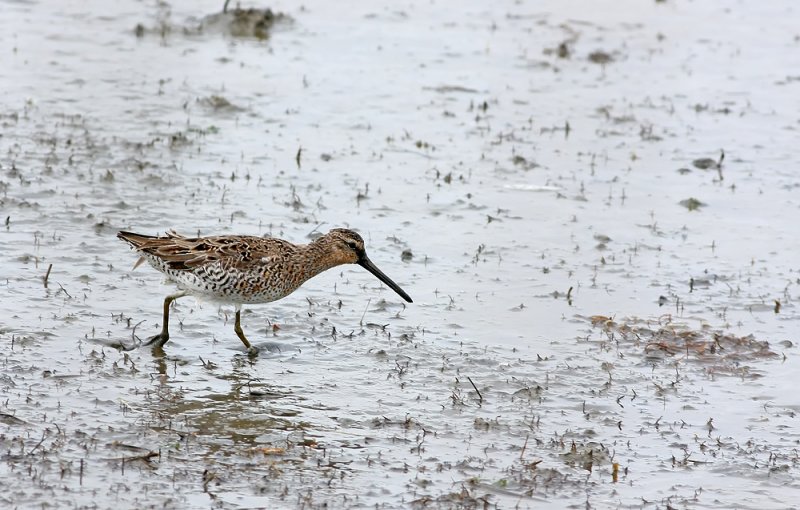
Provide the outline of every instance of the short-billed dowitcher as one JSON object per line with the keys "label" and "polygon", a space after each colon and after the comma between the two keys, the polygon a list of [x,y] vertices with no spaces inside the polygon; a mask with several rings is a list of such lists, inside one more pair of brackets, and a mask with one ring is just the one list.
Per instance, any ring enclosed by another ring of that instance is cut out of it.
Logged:
{"label": "short-billed dowitcher", "polygon": [[245,336],[241,327],[240,314],[242,305],[273,302],[287,296],[309,279],[326,270],[344,264],[358,264],[369,271],[407,301],[413,302],[409,295],[374,265],[367,256],[362,237],[351,229],[334,229],[305,245],[297,245],[281,239],[234,235],[225,235],[190,238],[171,232],[161,238],[122,231],[116,236],[131,245],[141,256],[135,267],[145,260],[179,286],[179,292],[167,296],[164,301],[162,331],[149,339],[146,345],[163,346],[169,339],[168,325],[170,303],[188,294],[235,306],[235,332],[251,354],[257,353]]}

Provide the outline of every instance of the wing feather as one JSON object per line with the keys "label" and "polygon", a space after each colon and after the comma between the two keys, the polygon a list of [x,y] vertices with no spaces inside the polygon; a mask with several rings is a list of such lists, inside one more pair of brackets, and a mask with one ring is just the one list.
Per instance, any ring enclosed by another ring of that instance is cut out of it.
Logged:
{"label": "wing feather", "polygon": [[244,271],[255,265],[264,265],[284,261],[299,249],[296,245],[280,239],[249,236],[214,236],[195,238],[188,238],[171,231],[164,237],[151,237],[139,236],[133,241],[126,239],[138,251],[161,260],[172,270],[192,270],[209,264],[220,263],[225,266]]}

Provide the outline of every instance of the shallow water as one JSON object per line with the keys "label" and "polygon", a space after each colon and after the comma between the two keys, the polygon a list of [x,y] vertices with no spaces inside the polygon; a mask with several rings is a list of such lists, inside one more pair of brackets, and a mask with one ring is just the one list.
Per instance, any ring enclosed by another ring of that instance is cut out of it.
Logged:
{"label": "shallow water", "polygon": [[[543,3],[352,5],[277,3],[268,7],[287,16],[271,27],[269,38],[231,36],[204,17],[219,12],[220,2],[109,5],[103,2],[6,2],[0,20],[0,127],[1,381],[1,502],[18,506],[221,507],[561,507],[788,508],[798,492],[797,308],[798,106],[797,8],[790,2],[742,2],[730,7],[684,2]],[[318,277],[281,302],[246,309],[242,325],[263,354],[250,361],[232,330],[232,309],[186,299],[177,302],[164,359],[145,349],[117,350],[159,331],[162,297],[173,290],[150,267],[130,270],[137,258],[115,236],[116,231],[269,234],[300,242],[337,225],[360,229],[373,261],[415,298],[408,306],[359,267],[335,269]]]}

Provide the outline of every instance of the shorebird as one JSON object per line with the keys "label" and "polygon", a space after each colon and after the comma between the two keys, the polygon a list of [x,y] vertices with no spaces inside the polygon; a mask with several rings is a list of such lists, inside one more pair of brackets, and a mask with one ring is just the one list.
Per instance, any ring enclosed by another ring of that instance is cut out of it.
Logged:
{"label": "shorebird", "polygon": [[163,308],[162,332],[148,339],[145,345],[161,347],[169,340],[169,309],[172,302],[181,297],[192,295],[236,307],[234,330],[251,355],[258,353],[245,336],[241,327],[240,316],[242,305],[268,303],[286,297],[311,278],[328,269],[345,264],[358,264],[370,272],[408,302],[413,302],[408,294],[373,264],[367,256],[363,240],[359,234],[351,230],[336,228],[305,245],[299,245],[280,239],[238,235],[224,235],[189,238],[170,231],[164,236],[151,236],[122,231],[116,236],[131,245],[141,256],[133,269],[145,261],[177,284],[179,291],[165,297]]}

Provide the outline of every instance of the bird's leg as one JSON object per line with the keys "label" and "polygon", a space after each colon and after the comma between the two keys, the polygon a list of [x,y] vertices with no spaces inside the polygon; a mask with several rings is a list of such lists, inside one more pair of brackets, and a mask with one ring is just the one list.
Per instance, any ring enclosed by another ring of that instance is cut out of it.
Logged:
{"label": "bird's leg", "polygon": [[175,300],[188,294],[186,291],[182,291],[169,295],[165,298],[163,308],[163,316],[162,329],[161,333],[150,338],[144,345],[152,345],[155,347],[161,347],[168,341],[169,337],[168,325],[169,323],[169,310],[171,303]]}
{"label": "bird's leg", "polygon": [[254,348],[245,336],[243,331],[241,327],[240,319],[241,313],[241,305],[237,304],[235,308],[235,322],[234,329],[236,333],[239,338],[243,343],[248,350],[248,354],[253,355],[257,354],[258,350]]}

